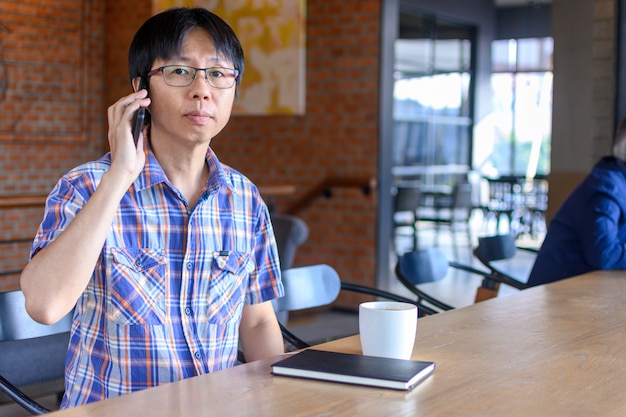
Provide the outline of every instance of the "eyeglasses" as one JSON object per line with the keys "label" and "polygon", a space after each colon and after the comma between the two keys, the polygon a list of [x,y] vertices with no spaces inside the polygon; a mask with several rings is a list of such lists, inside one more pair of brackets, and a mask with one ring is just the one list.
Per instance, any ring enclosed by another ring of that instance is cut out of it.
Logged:
{"label": "eyeglasses", "polygon": [[226,89],[230,88],[234,85],[235,81],[239,74],[239,70],[221,67],[201,68],[197,68],[189,66],[177,65],[168,65],[149,71],[146,76],[150,77],[160,72],[162,73],[165,84],[169,86],[180,87],[185,87],[191,85],[195,79],[198,71],[204,71],[204,80],[211,86],[220,89]]}

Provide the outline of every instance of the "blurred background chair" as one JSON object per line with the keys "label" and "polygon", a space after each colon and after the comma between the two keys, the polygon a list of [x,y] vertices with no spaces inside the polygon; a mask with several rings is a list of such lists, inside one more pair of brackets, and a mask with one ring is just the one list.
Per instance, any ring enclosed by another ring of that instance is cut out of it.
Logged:
{"label": "blurred background chair", "polygon": [[547,228],[545,213],[547,209],[549,184],[546,178],[542,176],[526,179],[523,184],[524,208],[520,221],[520,230],[518,234],[525,233],[529,235],[531,239],[536,239],[540,236],[544,236]]}
{"label": "blurred background chair", "polygon": [[481,299],[490,298],[497,295],[500,283],[503,283],[517,289],[523,289],[528,288],[527,281],[536,257],[537,249],[517,246],[514,235],[508,234],[504,235],[498,235],[479,237],[478,241],[478,245],[473,252],[476,258],[486,267],[487,267],[494,278],[491,282],[490,286],[483,289]]}
{"label": "blurred background chair", "polygon": [[421,203],[421,192],[417,185],[407,183],[394,186],[393,191],[393,214],[394,242],[403,229],[407,229],[412,239],[412,249],[418,249],[417,211]]}
{"label": "blurred background chair", "polygon": [[439,233],[441,226],[447,226],[450,231],[455,255],[458,259],[458,247],[456,234],[461,228],[465,229],[468,245],[472,246],[472,240],[470,219],[474,206],[472,185],[466,181],[459,181],[454,184],[450,193],[434,191],[429,198],[424,198],[425,202],[431,200],[430,204],[421,206],[418,211],[418,227],[423,223],[433,223],[435,228],[435,246],[439,246]]}
{"label": "blurred background chair", "polygon": [[[388,292],[355,284],[343,283],[335,269],[325,264],[317,264],[284,270],[282,277],[286,295],[273,301],[274,310],[278,313],[283,312],[293,312],[329,306],[335,301],[341,291],[350,291],[374,296],[378,298],[415,304],[415,300]],[[282,333],[288,350],[305,348],[310,346],[310,337],[305,334],[297,334],[288,328],[288,323],[279,319]]]}
{"label": "blurred background chair", "polygon": [[309,229],[306,223],[300,218],[296,216],[286,214],[272,213],[270,217],[273,227],[282,270],[292,268],[298,247],[303,244],[307,240],[309,233]]}
{"label": "blurred background chair", "polygon": [[0,292],[0,391],[33,415],[47,414],[50,410],[37,402],[34,398],[46,395],[56,394],[59,402],[64,391],[64,374],[72,317],[71,313],[54,325],[47,326],[39,324],[30,318],[25,309],[24,294],[20,291]]}
{"label": "blurred background chair", "polygon": [[[309,229],[304,220],[296,216],[286,214],[272,213],[270,216],[273,227],[282,271],[284,271],[293,267],[295,257],[299,246],[306,242],[309,234]],[[288,311],[282,311],[277,314],[279,321],[287,322],[288,318]]]}
{"label": "blurred background chair", "polygon": [[[416,297],[418,305],[422,307],[421,311],[427,314],[432,314],[453,309],[457,307],[449,304],[425,290],[422,285],[438,282],[447,277],[450,267],[462,271],[472,274],[481,279],[480,286],[487,285],[488,281],[494,279],[490,272],[477,269],[471,266],[448,260],[445,254],[438,248],[433,248],[417,250],[400,255],[396,264],[395,273],[400,283]],[[466,292],[470,287],[464,282],[460,287]]]}

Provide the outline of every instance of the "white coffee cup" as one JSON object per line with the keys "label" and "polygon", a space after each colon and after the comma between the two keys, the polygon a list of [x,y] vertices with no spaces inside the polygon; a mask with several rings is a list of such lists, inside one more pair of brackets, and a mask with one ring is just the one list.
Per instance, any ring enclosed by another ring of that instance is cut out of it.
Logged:
{"label": "white coffee cup", "polygon": [[412,352],[416,335],[418,314],[417,306],[413,304],[391,301],[362,302],[359,307],[359,328],[362,351],[364,355],[404,359],[410,359]]}

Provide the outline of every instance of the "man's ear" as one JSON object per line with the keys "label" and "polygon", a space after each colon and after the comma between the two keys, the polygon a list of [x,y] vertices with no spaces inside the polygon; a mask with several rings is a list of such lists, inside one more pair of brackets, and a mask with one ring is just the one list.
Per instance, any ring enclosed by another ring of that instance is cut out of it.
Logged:
{"label": "man's ear", "polygon": [[135,77],[132,81],[133,92],[138,92],[140,88],[139,87],[141,83],[141,77],[137,76],[139,77]]}

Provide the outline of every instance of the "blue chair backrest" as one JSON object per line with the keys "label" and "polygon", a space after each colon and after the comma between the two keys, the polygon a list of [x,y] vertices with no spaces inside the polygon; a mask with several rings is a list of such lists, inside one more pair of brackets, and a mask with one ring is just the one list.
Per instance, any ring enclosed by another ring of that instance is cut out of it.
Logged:
{"label": "blue chair backrest", "polygon": [[52,325],[43,325],[33,320],[26,311],[25,306],[25,299],[22,291],[18,291],[0,292],[0,342],[26,339],[51,335],[70,331],[72,322],[72,313],[67,315],[57,323]]}
{"label": "blue chair backrest", "polygon": [[338,274],[330,265],[321,264],[294,268],[283,271],[282,276],[282,280],[285,291],[285,295],[278,299],[273,300],[273,307],[276,312],[293,311],[319,307],[328,305],[335,301],[338,296],[341,289],[341,282]]}
{"label": "blue chair backrest", "polygon": [[449,264],[446,256],[439,248],[429,248],[405,253],[399,257],[399,262],[400,268],[405,278],[415,285],[438,281],[444,278],[448,271]]}
{"label": "blue chair backrest", "polygon": [[475,252],[479,259],[489,262],[512,258],[516,253],[517,249],[514,237],[511,235],[496,235],[494,236],[480,237]]}

